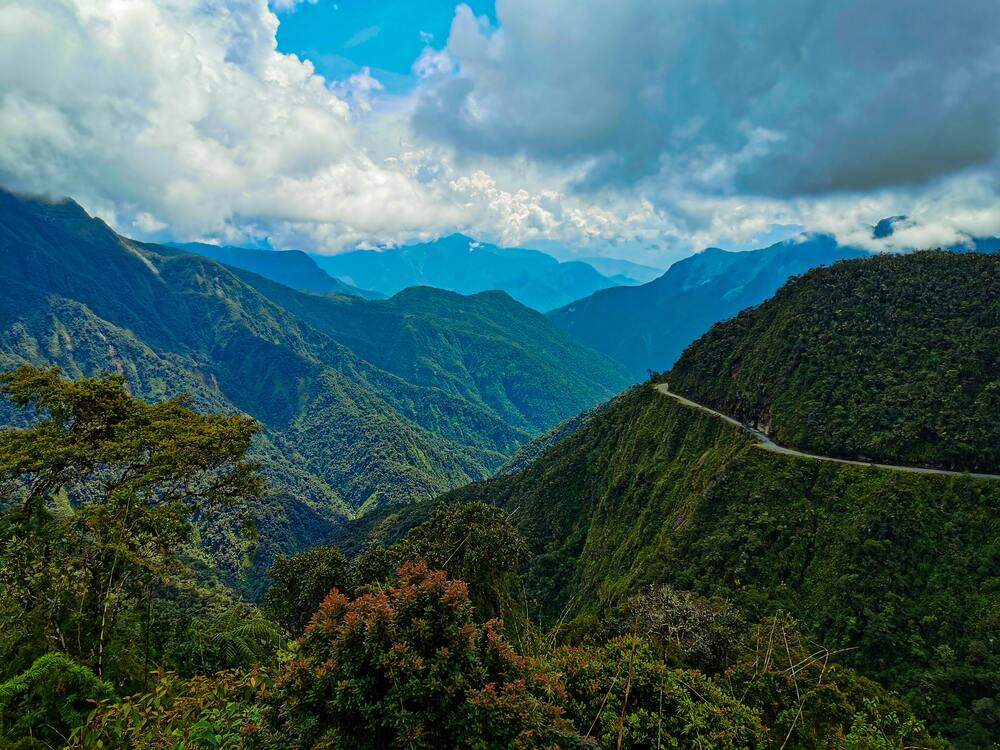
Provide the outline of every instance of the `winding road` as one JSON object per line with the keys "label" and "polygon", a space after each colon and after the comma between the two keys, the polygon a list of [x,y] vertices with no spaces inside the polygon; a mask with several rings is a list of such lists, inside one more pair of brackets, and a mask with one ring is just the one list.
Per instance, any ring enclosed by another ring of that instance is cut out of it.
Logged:
{"label": "winding road", "polygon": [[748,426],[733,418],[683,397],[669,390],[668,383],[662,383],[655,386],[657,391],[676,400],[685,406],[703,411],[754,435],[758,441],[757,447],[774,453],[833,463],[876,468],[910,473],[962,477],[983,480],[1000,480],[1000,475],[957,471],[878,463],[838,458],[807,453],[778,445],[766,434]]}

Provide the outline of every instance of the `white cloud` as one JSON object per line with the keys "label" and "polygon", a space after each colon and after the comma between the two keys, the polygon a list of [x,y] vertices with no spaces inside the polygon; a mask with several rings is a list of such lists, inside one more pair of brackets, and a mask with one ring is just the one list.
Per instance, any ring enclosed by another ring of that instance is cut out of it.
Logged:
{"label": "white cloud", "polygon": [[271,0],[271,6],[275,11],[282,12],[289,12],[295,10],[300,5],[308,3],[314,5],[319,1],[317,0]]}
{"label": "white cloud", "polygon": [[449,54],[444,50],[436,50],[427,45],[412,66],[413,73],[422,79],[446,75],[453,72],[455,65]]}
{"label": "white cloud", "polygon": [[147,212],[140,212],[133,221],[131,225],[146,235],[151,235],[166,229],[168,225]]}
{"label": "white cloud", "polygon": [[923,184],[968,169],[997,168],[1000,148],[1000,3],[980,0],[840,0],[599,0],[582,4],[573,0],[498,0],[496,29],[465,6],[457,8],[446,49],[461,73],[426,89],[413,120],[420,133],[453,144],[464,152],[498,156],[520,154],[553,163],[589,162],[583,186],[593,189],[635,184],[648,177],[681,174],[698,190],[794,196]]}
{"label": "white cloud", "polygon": [[[276,20],[262,0],[237,0],[223,4],[189,0],[56,0],[40,5],[30,0],[15,0],[0,9],[0,181],[10,187],[75,196],[86,206],[115,216],[120,228],[147,233],[166,223],[176,237],[215,235],[234,242],[255,233],[292,237],[311,246],[334,248],[365,237],[404,238],[418,231],[445,231],[463,220],[462,212],[417,181],[373,161],[358,144],[350,106],[316,75],[310,63],[275,51]],[[362,110],[380,84],[364,72],[348,81],[343,91]]]}
{"label": "white cloud", "polygon": [[362,112],[372,112],[372,96],[384,90],[382,83],[372,76],[370,68],[364,66],[360,72],[352,75],[344,82],[335,82],[331,88],[343,99],[351,102],[354,108]]}

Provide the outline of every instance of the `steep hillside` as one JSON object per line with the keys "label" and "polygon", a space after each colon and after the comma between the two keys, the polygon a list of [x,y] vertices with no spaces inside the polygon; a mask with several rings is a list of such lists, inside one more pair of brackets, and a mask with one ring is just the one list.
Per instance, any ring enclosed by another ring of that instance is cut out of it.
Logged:
{"label": "steep hillside", "polygon": [[606,397],[610,383],[616,391],[628,385],[628,375],[621,366],[578,345],[541,315],[523,306],[501,292],[485,292],[469,296],[427,287],[411,287],[384,301],[366,302],[351,298],[305,295],[245,274],[244,280],[280,306],[346,346],[363,359],[414,384],[435,388],[472,402],[502,417],[505,422],[535,434],[578,412],[566,412],[570,404],[593,404]]}
{"label": "steep hillside", "polygon": [[1000,471],[1000,255],[927,252],[903,256],[889,255],[813,271],[780,291],[772,300],[714,328],[680,358],[669,377],[671,389],[762,428],[781,444],[828,455],[982,471]]}
{"label": "steep hillside", "polygon": [[192,242],[188,243],[170,243],[170,247],[194,254],[210,258],[231,267],[249,271],[286,286],[304,291],[327,294],[343,294],[368,298],[378,298],[383,295],[356,288],[329,275],[306,253],[296,250],[278,251],[226,246],[219,246],[203,243]]}
{"label": "steep hillside", "polygon": [[[647,384],[618,398],[615,403],[520,471],[450,492],[440,502],[490,501],[509,510],[532,551],[524,586],[541,622],[560,624],[567,637],[587,637],[634,592],[653,582],[729,599],[755,617],[786,609],[809,627],[818,643],[840,652],[836,658],[896,691],[961,748],[988,747],[1000,737],[997,688],[1000,672],[1000,481],[908,473],[869,466],[844,465],[762,451],[751,434],[708,413],[678,403]],[[769,427],[778,435],[801,436],[787,427],[815,421],[814,453],[829,445],[872,452],[877,445],[891,458],[946,457],[949,464],[984,466],[997,443],[995,395],[1000,384],[1000,337],[997,333],[998,259],[994,256],[922,253],[841,263],[794,280],[770,302],[712,330],[688,349],[674,371],[665,375],[674,390],[738,414],[743,404],[770,404]],[[387,539],[416,522],[413,510],[368,526],[373,537]],[[745,420],[762,414],[748,409]]]}
{"label": "steep hillside", "polygon": [[[582,634],[599,627],[603,618],[644,585],[661,582],[708,596],[723,596],[755,616],[786,609],[812,629],[817,643],[842,653],[835,657],[899,692],[938,729],[957,739],[962,747],[984,747],[999,734],[992,707],[1000,674],[1000,594],[996,574],[1000,560],[1000,483],[918,475],[777,456],[757,449],[747,433],[644,387],[626,396],[522,472],[462,488],[445,497],[444,502],[491,501],[510,510],[532,553],[525,581],[527,592],[543,621]],[[411,513],[397,520],[413,526]],[[384,527],[373,531],[392,539]]]}
{"label": "steep hillside", "polygon": [[[69,374],[92,374],[107,370],[129,374],[131,387],[146,398],[160,398],[189,390],[198,405],[217,411],[239,410],[257,418],[265,429],[257,450],[279,495],[304,508],[286,506],[272,528],[262,529],[262,548],[279,538],[284,549],[326,534],[331,521],[381,505],[424,498],[488,474],[534,434],[614,394],[627,380],[612,363],[574,344],[535,313],[495,294],[468,302],[440,292],[431,317],[422,301],[410,312],[405,300],[389,303],[304,294],[180,250],[126,241],[71,202],[28,201],[0,192],[0,275],[6,288],[0,303],[0,366],[58,364]],[[394,326],[411,339],[381,367],[376,363],[381,332]],[[464,362],[468,373],[460,389],[443,364],[453,359]],[[466,303],[479,310],[479,338],[464,322]],[[517,340],[532,326],[537,334],[526,347]],[[495,366],[502,351],[510,367]],[[338,323],[336,310],[345,310],[343,323]]]}
{"label": "steep hillside", "polygon": [[763,302],[791,277],[815,267],[844,259],[866,256],[865,252],[841,246],[831,237],[819,235],[780,243],[764,249],[747,252],[732,252],[711,248],[674,264],[660,278],[641,286],[606,289],[549,313],[551,320],[580,342],[625,364],[636,380],[645,378],[648,370],[659,371],[669,369],[685,347],[719,321],[727,319],[746,307]]}
{"label": "steep hillside", "polygon": [[466,294],[492,290],[503,290],[520,303],[541,311],[549,310],[617,283],[601,274],[590,265],[580,262],[561,262],[540,251],[516,248],[501,248],[456,234],[432,242],[382,250],[361,250],[333,256],[313,256],[318,264],[330,274],[357,286],[391,295],[411,286],[430,286]]}

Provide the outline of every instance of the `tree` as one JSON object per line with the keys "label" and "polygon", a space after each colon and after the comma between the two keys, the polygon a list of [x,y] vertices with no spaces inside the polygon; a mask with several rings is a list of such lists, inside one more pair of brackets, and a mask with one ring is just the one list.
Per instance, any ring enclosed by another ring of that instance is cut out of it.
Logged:
{"label": "tree", "polygon": [[32,407],[42,419],[27,429],[0,431],[0,481],[10,499],[19,499],[27,521],[61,492],[68,492],[79,504],[141,504],[148,507],[170,508],[183,503],[191,512],[196,506],[223,503],[263,491],[257,464],[245,460],[245,454],[258,427],[256,421],[246,416],[199,415],[190,409],[184,396],[150,405],[129,394],[124,376],[116,375],[70,380],[61,378],[58,368],[35,368],[25,365],[0,375],[0,392],[21,409]]}
{"label": "tree", "polygon": [[246,750],[257,747],[254,741],[260,721],[261,706],[257,701],[258,692],[266,688],[269,679],[266,673],[258,669],[246,671],[223,671],[210,676],[198,675],[186,680],[173,673],[161,671],[156,673],[150,692],[127,697],[121,700],[97,700],[81,724],[75,727],[68,739],[58,746],[75,750],[103,750],[109,748],[129,748],[133,750]]}
{"label": "tree", "polygon": [[635,635],[616,639],[598,647],[563,647],[549,658],[551,668],[559,674],[567,693],[564,703],[568,716],[588,739],[594,739],[600,748],[656,749],[662,747],[730,750],[767,747],[764,732],[756,713],[696,671],[669,668],[654,656],[649,643]]}
{"label": "tree", "polygon": [[504,611],[504,603],[511,599],[510,591],[518,573],[527,558],[527,546],[522,536],[509,520],[510,515],[504,510],[480,501],[449,506],[435,511],[430,519],[409,531],[403,540],[386,550],[373,549],[356,562],[354,571],[363,570],[366,575],[356,576],[358,583],[364,583],[366,577],[385,581],[385,575],[405,561],[425,561],[432,568],[443,570],[448,576],[466,582],[478,621],[483,622],[498,616],[519,613]]}
{"label": "tree", "polygon": [[479,625],[474,620],[466,585],[420,563],[406,563],[399,569],[397,584],[352,600],[335,590],[327,596],[299,641],[301,656],[288,663],[276,680],[266,715],[278,746],[290,748],[349,748],[356,750],[389,748],[520,748],[580,746],[580,737],[556,705],[563,694],[558,683],[529,660],[515,655],[502,638],[497,621]]}
{"label": "tree", "polygon": [[746,627],[742,614],[725,599],[704,597],[694,592],[677,590],[666,583],[646,588],[630,601],[628,619],[636,624],[639,630],[660,648],[660,652],[672,663],[698,669],[713,674],[721,672],[730,662]]}
{"label": "tree", "polygon": [[269,575],[274,582],[269,588],[265,596],[267,608],[272,616],[287,629],[297,634],[302,632],[311,617],[332,588],[344,589],[347,576],[348,563],[343,554],[335,547],[317,547],[288,558],[278,557],[269,570]]}
{"label": "tree", "polygon": [[24,748],[62,747],[71,730],[81,723],[94,701],[109,699],[113,694],[111,686],[97,678],[92,671],[61,654],[51,653],[38,658],[28,670],[0,684],[0,737],[4,747],[13,750]]}
{"label": "tree", "polygon": [[190,533],[192,514],[264,491],[257,465],[244,459],[258,426],[246,416],[198,415],[182,397],[150,405],[130,395],[123,377],[115,375],[73,381],[61,378],[57,369],[22,367],[0,376],[0,391],[21,408],[33,407],[38,419],[28,428],[0,431],[0,485],[13,507],[2,520],[3,539],[0,557],[0,616],[6,653],[8,668],[17,669],[44,650],[59,649],[90,666],[103,678],[112,660],[118,675],[147,669],[150,620],[155,587],[177,569],[177,552]]}

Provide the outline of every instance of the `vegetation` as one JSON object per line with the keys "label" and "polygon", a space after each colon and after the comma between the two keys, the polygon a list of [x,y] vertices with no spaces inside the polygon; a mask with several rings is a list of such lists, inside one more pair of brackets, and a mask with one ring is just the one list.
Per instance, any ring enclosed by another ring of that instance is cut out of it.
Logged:
{"label": "vegetation", "polygon": [[794,613],[809,634],[837,655],[836,659],[900,693],[932,727],[974,748],[997,736],[996,686],[1000,681],[996,644],[1000,638],[1000,590],[997,586],[1000,483],[902,473],[789,458],[758,450],[749,435],[711,416],[686,408],[647,387],[626,397],[522,473],[487,481],[450,493],[445,502],[489,501],[516,510],[516,525],[526,539],[530,556],[525,581],[529,603],[547,624],[559,626],[569,640],[591,632],[647,585],[667,583],[679,590],[729,599],[752,621],[786,611]]}
{"label": "vegetation", "polygon": [[[86,221],[79,227],[81,243],[120,260],[122,273],[156,271],[136,292],[165,307],[159,320],[133,319],[128,333],[99,316],[132,314],[91,289],[93,309],[69,306],[113,344],[127,346],[138,385],[118,374],[68,379],[52,368],[24,366],[0,376],[14,427],[0,431],[0,744],[17,748],[235,749],[431,747],[484,748],[983,748],[1000,739],[1000,482],[829,463],[760,451],[747,431],[641,386],[544,437],[502,476],[407,505],[391,503],[397,488],[444,472],[443,487],[468,477],[484,443],[452,441],[389,407],[423,393],[442,409],[420,419],[440,419],[495,377],[470,367],[476,387],[432,372],[467,343],[423,359],[429,371],[409,379],[389,370],[407,360],[387,353],[377,366],[336,342],[350,327],[328,305],[396,304],[308,297],[203,261],[131,245]],[[961,364],[981,374],[959,378],[974,405],[995,387],[996,337],[981,340],[943,312],[931,311],[925,331],[952,333],[949,350],[927,348],[927,366],[904,370],[891,346],[871,365],[887,378],[947,381]],[[785,370],[732,332],[760,320],[784,321],[785,314],[765,306],[712,333],[686,354],[676,373],[718,373],[725,339],[745,359],[728,377],[770,366],[775,381],[796,384],[799,371],[841,379],[858,343],[835,325],[836,336],[854,343],[841,355],[822,336],[799,351],[830,353],[829,368]],[[870,301],[847,320],[875,314],[867,273],[850,263],[796,281],[778,297],[794,307],[828,285]],[[872,263],[902,269],[899,277],[879,277],[879,299],[896,300],[894,287],[954,272],[953,261],[932,254]],[[461,420],[492,414],[476,441],[532,402],[512,396],[483,397]],[[364,517],[334,530],[326,512],[365,489]],[[418,290],[406,304],[422,320],[432,320],[435,299]],[[254,575],[264,561],[253,548],[255,533],[268,537],[270,578]],[[143,368],[152,361],[169,365],[180,380],[168,387]],[[98,355],[100,337],[65,351],[70,360]],[[917,452],[944,457],[943,434],[933,433]],[[211,379],[200,381],[190,364],[211,352]],[[466,307],[473,319],[495,303],[486,295]],[[338,476],[343,498],[316,471],[322,465]],[[44,240],[59,222],[26,222]],[[87,276],[70,261],[67,271],[87,291]],[[233,406],[263,404],[260,421]],[[983,462],[990,444],[963,442]],[[234,593],[264,593],[262,608]],[[172,391],[183,382],[197,385],[190,398]],[[978,302],[971,297],[967,318],[980,323]],[[190,314],[182,344],[170,344]],[[35,294],[15,281],[12,296]],[[465,343],[474,332],[452,330]],[[55,334],[49,351],[67,343]]]}
{"label": "vegetation", "polygon": [[262,492],[263,484],[254,464],[243,459],[257,426],[250,418],[197,415],[176,398],[152,406],[129,395],[120,376],[72,381],[61,379],[55,370],[36,370],[25,366],[0,377],[0,391],[22,408],[32,406],[43,418],[29,429],[0,431],[0,479],[10,512],[2,519],[4,565],[0,569],[0,615],[8,667],[16,669],[52,646],[94,669],[98,677],[127,674],[131,670],[129,642],[140,633],[147,644],[156,587],[176,569],[178,551],[188,538],[192,513]]}
{"label": "vegetation", "polygon": [[904,256],[890,255],[813,271],[780,291],[772,300],[716,327],[686,351],[669,375],[671,389],[764,429],[782,444],[828,455],[1000,473],[1000,256],[972,253],[923,252]]}
{"label": "vegetation", "polygon": [[231,267],[249,271],[293,289],[322,294],[339,294],[378,299],[381,295],[358,289],[331,276],[321,269],[311,257],[302,251],[259,249],[214,245],[197,242],[187,243],[172,243],[171,246],[183,251],[207,257]]}
{"label": "vegetation", "polygon": [[554,703],[559,697],[559,685],[512,652],[500,636],[495,622],[479,626],[472,618],[473,609],[465,585],[415,562],[400,567],[398,585],[351,600],[335,590],[323,601],[300,643],[301,656],[291,662],[278,678],[269,699],[269,721],[292,748],[382,748],[395,746],[421,748],[487,748],[571,746],[579,744],[575,731]]}
{"label": "vegetation", "polygon": [[257,465],[244,457],[258,426],[250,417],[196,414],[178,397],[152,405],[131,396],[121,375],[66,381],[55,370],[24,367],[0,376],[0,391],[18,407],[33,409],[37,417],[30,427],[0,431],[0,479],[4,510],[0,520],[0,730],[6,746],[30,748],[63,746],[74,729],[89,723],[93,702],[111,705],[118,690],[147,686],[149,673],[157,664],[184,671],[271,663],[281,632],[252,608],[235,602],[225,593],[201,589],[183,566],[197,515],[262,493],[264,484]]}
{"label": "vegetation", "polygon": [[[384,302],[305,293],[170,247],[137,243],[119,236],[71,202],[51,203],[0,192],[0,271],[5,287],[0,300],[0,368],[59,366],[68,377],[94,377],[108,371],[125,376],[132,394],[152,403],[188,393],[191,408],[200,413],[250,415],[261,425],[250,452],[260,462],[272,494],[251,506],[242,502],[195,520],[203,572],[253,597],[263,596],[269,563],[321,543],[341,521],[384,505],[429,497],[488,474],[535,434],[611,396],[628,382],[618,365],[576,344],[538,314],[497,293],[467,298],[438,290],[420,290]],[[0,424],[25,426],[32,416],[0,402]],[[252,539],[238,532],[252,520],[258,533]]]}
{"label": "vegetation", "polygon": [[97,677],[91,670],[59,653],[47,653],[37,659],[28,670],[0,683],[0,737],[4,742],[3,746],[12,749],[57,746],[77,727],[81,726],[88,714],[90,702],[109,699],[113,693],[111,686]]}
{"label": "vegetation", "polygon": [[269,614],[291,632],[301,633],[311,617],[330,590],[334,588],[345,588],[348,564],[346,558],[334,547],[317,547],[295,555],[288,559],[279,557],[272,565],[268,572],[273,582],[266,594],[265,601]]}
{"label": "vegetation", "polygon": [[263,611],[199,584],[196,549],[190,543],[195,517],[218,505],[254,497],[264,484],[255,464],[245,459],[256,425],[246,417],[198,415],[177,399],[149,405],[129,394],[121,376],[69,381],[54,371],[24,367],[2,379],[7,397],[40,413],[32,426],[0,433],[0,463],[5,490],[0,607],[0,728],[5,746],[24,748],[195,748],[444,747],[490,748],[611,747],[771,747],[844,747],[844,737],[930,741],[906,705],[813,649],[786,618],[779,623],[790,671],[761,649],[764,628],[726,601],[661,587],[644,591],[598,628],[573,620],[583,644],[558,646],[533,626],[518,574],[533,570],[514,515],[486,504],[443,505],[386,547],[375,544],[350,563],[335,549],[321,547],[275,563]]}

